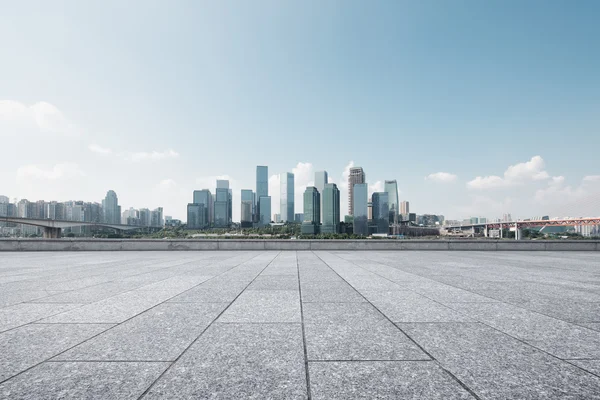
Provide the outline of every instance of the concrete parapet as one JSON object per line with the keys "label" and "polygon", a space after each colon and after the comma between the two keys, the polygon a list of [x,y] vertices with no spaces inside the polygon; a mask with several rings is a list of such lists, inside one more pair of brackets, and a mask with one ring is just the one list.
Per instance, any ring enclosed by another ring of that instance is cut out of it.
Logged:
{"label": "concrete parapet", "polygon": [[212,239],[202,240],[180,239],[82,239],[62,238],[64,239],[0,239],[0,251],[187,251],[236,250],[324,250],[338,251],[367,250],[373,251],[384,250],[403,250],[428,251],[432,250],[445,251],[520,251],[600,251],[600,241],[539,241],[525,240],[521,241],[499,240],[254,240],[250,239],[238,240],[232,239],[218,240]]}

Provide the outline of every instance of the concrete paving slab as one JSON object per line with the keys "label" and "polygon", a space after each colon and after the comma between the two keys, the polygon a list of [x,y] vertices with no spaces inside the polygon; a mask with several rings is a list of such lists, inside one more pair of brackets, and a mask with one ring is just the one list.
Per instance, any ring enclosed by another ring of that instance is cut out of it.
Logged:
{"label": "concrete paving slab", "polygon": [[141,314],[122,324],[58,356],[53,360],[74,361],[174,361],[214,320],[226,307],[228,303],[164,303],[146,312]]}
{"label": "concrete paving slab", "polygon": [[297,290],[299,285],[298,275],[265,275],[261,274],[252,282],[248,288],[248,290]]}
{"label": "concrete paving slab", "polygon": [[107,363],[91,362],[46,362],[11,379],[0,385],[0,399],[13,400],[27,400],[82,399],[97,400],[137,399],[170,364],[162,363],[111,362]]}
{"label": "concrete paving slab", "polygon": [[589,329],[508,304],[500,303],[449,303],[452,308],[470,316],[478,321],[482,322],[562,359],[583,358],[600,358],[600,332]]}
{"label": "concrete paving slab", "polygon": [[600,359],[595,359],[597,360],[569,360],[569,362],[583,369],[588,372],[600,377]]}
{"label": "concrete paving slab", "polygon": [[307,399],[307,386],[302,341],[302,332],[300,324],[217,324],[210,327],[154,386],[145,398],[149,400],[182,398],[191,399]]}
{"label": "concrete paving slab", "polygon": [[410,291],[371,291],[360,291],[367,299],[393,322],[452,322],[473,321],[469,316],[454,310],[442,304],[436,302],[420,294]]}
{"label": "concrete paving slab", "polygon": [[404,331],[430,354],[446,369],[482,398],[531,399],[553,398],[600,399],[600,378],[584,371],[489,327],[476,323],[422,323],[420,324],[398,324]]}
{"label": "concrete paving slab", "polygon": [[220,322],[231,322],[274,323],[301,322],[299,291],[285,290],[253,290],[242,293],[221,316],[218,320]]}
{"label": "concrete paving slab", "polygon": [[110,324],[29,324],[0,334],[0,382],[5,380],[82,342],[112,327]]}
{"label": "concrete paving slab", "polygon": [[[42,322],[49,323],[120,323],[138,314],[167,300],[173,296],[172,292],[158,291],[130,291],[93,303],[44,319]],[[36,304],[41,306],[46,304]]]}
{"label": "concrete paving slab", "polygon": [[303,308],[307,350],[309,360],[429,360],[430,358],[423,352],[395,326],[369,304],[351,303],[306,303]]}
{"label": "concrete paving slab", "polygon": [[475,399],[467,391],[446,372],[434,362],[388,362],[366,361],[362,362],[309,362],[309,368],[311,379],[311,392],[313,400],[380,399],[412,399],[416,400],[427,399]]}
{"label": "concrete paving slab", "polygon": [[10,329],[36,321],[70,310],[76,309],[82,306],[81,304],[45,304],[22,303],[0,309],[0,333]]}

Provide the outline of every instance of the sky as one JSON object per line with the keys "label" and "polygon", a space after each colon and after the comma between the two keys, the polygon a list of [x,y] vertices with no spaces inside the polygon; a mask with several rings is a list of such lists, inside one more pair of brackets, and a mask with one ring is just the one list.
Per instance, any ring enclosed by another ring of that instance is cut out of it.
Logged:
{"label": "sky", "polygon": [[215,188],[217,178],[230,179],[233,195],[233,220],[240,220],[240,189],[255,189],[255,165],[269,165],[272,212],[279,212],[279,173],[296,173],[296,212],[302,212],[302,191],[314,182],[314,171],[325,170],[341,190],[341,213],[347,212],[346,177],[349,166],[362,166],[371,191],[382,191],[384,180],[397,179],[401,200],[409,200],[412,213],[444,214],[448,220],[476,216],[499,217],[508,212],[515,216],[600,216],[600,23],[600,2],[589,0],[574,2],[557,0],[345,1],[103,1],[3,2],[0,17],[0,131],[0,194],[12,199],[101,201],[109,189],[116,190],[122,209],[164,206],[165,214],[185,220],[193,189]]}

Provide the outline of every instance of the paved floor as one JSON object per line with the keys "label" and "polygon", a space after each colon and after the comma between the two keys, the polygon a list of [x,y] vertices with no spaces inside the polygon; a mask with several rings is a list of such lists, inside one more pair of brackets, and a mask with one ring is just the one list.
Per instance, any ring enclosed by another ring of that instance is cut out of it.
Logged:
{"label": "paved floor", "polygon": [[0,399],[9,399],[335,399],[600,399],[600,259],[598,253],[456,252],[287,252],[0,253]]}

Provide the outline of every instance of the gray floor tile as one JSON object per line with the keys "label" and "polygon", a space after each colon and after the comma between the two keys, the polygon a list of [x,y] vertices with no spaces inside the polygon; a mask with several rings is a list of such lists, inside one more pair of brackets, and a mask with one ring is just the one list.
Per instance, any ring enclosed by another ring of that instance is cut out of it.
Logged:
{"label": "gray floor tile", "polygon": [[167,300],[173,296],[171,292],[157,291],[130,291],[93,303],[42,320],[42,322],[51,323],[120,323],[154,306]]}
{"label": "gray floor tile", "polygon": [[114,326],[109,324],[29,324],[0,334],[0,382],[20,372],[52,357],[67,349],[80,343]]}
{"label": "gray floor tile", "polygon": [[307,388],[302,341],[301,324],[216,324],[210,327],[207,331],[184,355],[153,387],[146,398],[150,400],[182,398],[191,399],[307,399]]}
{"label": "gray floor tile", "polygon": [[57,314],[80,307],[82,304],[45,304],[22,303],[0,309],[0,332],[1,332],[51,316]]}
{"label": "gray floor tile", "polygon": [[391,320],[395,322],[449,322],[472,321],[467,315],[460,313],[417,293],[409,291],[362,291],[362,293],[368,300]]}
{"label": "gray floor tile", "polygon": [[252,282],[248,288],[248,290],[298,290],[299,284],[297,275],[260,275]]}
{"label": "gray floor tile", "polygon": [[600,358],[600,332],[578,326],[504,303],[448,303],[451,307],[464,313],[477,320],[561,358]]}
{"label": "gray floor tile", "polygon": [[299,291],[277,290],[255,290],[253,291],[246,291],[240,295],[222,315],[218,320],[220,322],[241,322],[270,323],[301,322]]}
{"label": "gray floor tile", "polygon": [[423,323],[419,324],[399,324],[406,333],[460,380],[482,398],[533,399],[565,398],[582,399],[600,399],[600,378],[585,372],[576,367],[549,355],[493,329],[477,323]]}
{"label": "gray floor tile", "polygon": [[349,303],[305,303],[304,308],[304,315],[307,351],[309,360],[429,360],[430,358],[423,352],[395,326],[369,304]]}
{"label": "gray floor tile", "polygon": [[164,303],[146,312],[141,314],[122,324],[58,356],[56,360],[110,361],[173,361],[199,336],[227,305],[226,303]]}
{"label": "gray floor tile", "polygon": [[168,363],[141,363],[129,362],[125,363],[73,362],[46,362],[0,385],[0,399],[13,400],[33,400],[76,399],[97,400],[137,399],[168,366]]}
{"label": "gray floor tile", "polygon": [[312,400],[379,399],[413,399],[417,400],[426,399],[474,399],[471,395],[434,362],[309,362]]}
{"label": "gray floor tile", "polygon": [[570,363],[574,364],[587,371],[600,377],[600,359],[595,359],[597,360],[569,360]]}

